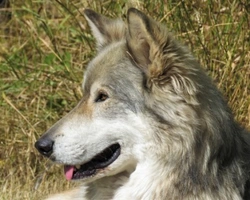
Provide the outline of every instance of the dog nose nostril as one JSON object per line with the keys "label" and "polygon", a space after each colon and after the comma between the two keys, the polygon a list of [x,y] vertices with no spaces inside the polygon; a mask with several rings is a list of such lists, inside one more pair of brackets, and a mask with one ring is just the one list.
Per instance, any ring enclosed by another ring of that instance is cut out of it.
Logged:
{"label": "dog nose nostril", "polygon": [[53,141],[49,139],[42,139],[38,140],[35,144],[35,146],[39,152],[45,156],[49,157],[52,153],[53,151],[53,147],[54,141]]}

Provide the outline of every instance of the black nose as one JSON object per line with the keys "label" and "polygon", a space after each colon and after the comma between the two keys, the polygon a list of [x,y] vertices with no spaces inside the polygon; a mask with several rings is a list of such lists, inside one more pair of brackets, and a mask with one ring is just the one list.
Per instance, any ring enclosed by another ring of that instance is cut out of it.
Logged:
{"label": "black nose", "polygon": [[54,141],[48,138],[42,138],[38,140],[35,144],[35,146],[39,152],[45,156],[49,157],[52,153],[53,151],[53,147]]}

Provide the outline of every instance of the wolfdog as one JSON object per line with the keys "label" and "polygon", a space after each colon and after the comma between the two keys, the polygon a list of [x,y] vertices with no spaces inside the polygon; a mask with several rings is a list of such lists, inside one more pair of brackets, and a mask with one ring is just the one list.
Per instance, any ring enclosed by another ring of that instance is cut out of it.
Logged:
{"label": "wolfdog", "polygon": [[87,8],[84,13],[97,43],[97,55],[89,64],[84,74],[83,89],[83,97],[76,107],[68,114],[60,120],[39,139],[35,144],[40,153],[48,157],[53,161],[64,165],[66,180],[79,180],[83,185],[74,190],[53,196],[48,199],[120,200],[229,200],[250,199],[250,135],[235,122],[231,113],[221,94],[187,48],[176,41],[166,28],[135,8],[129,8],[127,15],[127,24],[120,19],[110,19]]}

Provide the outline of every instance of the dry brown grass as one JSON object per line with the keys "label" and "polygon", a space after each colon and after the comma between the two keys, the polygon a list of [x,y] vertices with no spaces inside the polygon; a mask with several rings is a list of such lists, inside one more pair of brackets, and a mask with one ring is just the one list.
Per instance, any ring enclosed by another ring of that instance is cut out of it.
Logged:
{"label": "dry brown grass", "polygon": [[0,199],[39,199],[43,196],[72,186],[61,175],[61,166],[48,167],[47,161],[38,154],[34,147],[35,140],[57,120],[71,109],[81,97],[81,91],[80,87],[83,71],[86,64],[94,54],[94,42],[81,11],[84,7],[89,7],[99,12],[112,17],[120,16],[124,18],[127,8],[132,5],[143,10],[159,21],[166,24],[175,34],[181,40],[189,46],[209,73],[216,81],[228,100],[237,120],[250,129],[250,13],[250,4],[247,0],[231,1],[210,0],[204,1],[195,0],[189,1],[164,1],[150,0],[141,1],[137,0],[125,1],[97,0],[69,1],[63,0],[59,1],[40,0],[30,1],[11,0],[11,8],[1,9],[0,14],[11,12],[11,21],[2,20],[0,30],[0,89],[1,93],[0,102],[1,108],[0,123]]}

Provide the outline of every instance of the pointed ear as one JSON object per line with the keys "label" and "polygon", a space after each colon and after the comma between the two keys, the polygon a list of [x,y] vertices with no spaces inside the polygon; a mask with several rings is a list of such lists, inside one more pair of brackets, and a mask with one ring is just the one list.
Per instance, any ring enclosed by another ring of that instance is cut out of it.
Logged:
{"label": "pointed ear", "polygon": [[152,56],[153,51],[156,51],[155,38],[155,34],[156,32],[160,32],[160,28],[157,23],[140,11],[134,8],[130,8],[127,13],[128,27],[127,42],[129,50],[131,54],[139,66],[145,70],[146,70],[147,66],[152,63],[154,58]]}
{"label": "pointed ear", "polygon": [[94,11],[89,9],[85,9],[84,12],[85,18],[86,18],[94,36],[97,42],[97,50],[101,50],[104,47],[110,43],[117,41],[119,41],[125,38],[125,26],[124,22],[120,19],[116,19],[116,20],[108,18],[99,14]]}
{"label": "pointed ear", "polygon": [[198,64],[196,61],[186,48],[179,44],[167,30],[166,28],[135,8],[130,8],[127,13],[128,25],[128,30],[126,42],[127,42],[128,50],[132,58],[145,74],[146,76],[148,88],[156,88],[160,91],[167,91],[170,89],[175,93],[189,101],[190,95],[194,94],[196,90],[196,87],[191,77],[195,76]]}

